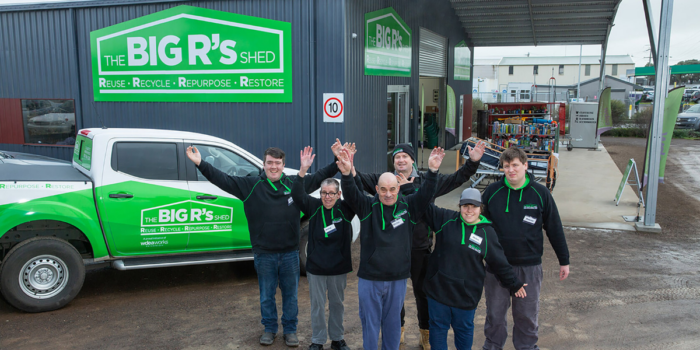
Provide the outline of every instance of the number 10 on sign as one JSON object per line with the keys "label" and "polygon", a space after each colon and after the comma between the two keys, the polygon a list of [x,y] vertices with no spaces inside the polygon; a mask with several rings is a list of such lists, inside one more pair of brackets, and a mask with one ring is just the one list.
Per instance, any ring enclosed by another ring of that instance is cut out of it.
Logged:
{"label": "number 10 on sign", "polygon": [[344,93],[323,93],[323,121],[331,123],[344,123]]}

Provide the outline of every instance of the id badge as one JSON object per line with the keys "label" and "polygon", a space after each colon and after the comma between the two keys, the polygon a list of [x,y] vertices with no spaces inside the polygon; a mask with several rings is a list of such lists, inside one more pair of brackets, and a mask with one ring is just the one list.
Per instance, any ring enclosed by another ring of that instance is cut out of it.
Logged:
{"label": "id badge", "polygon": [[482,241],[482,238],[472,233],[470,237],[469,236],[469,240],[477,244],[478,245],[480,245]]}
{"label": "id badge", "polygon": [[292,197],[289,197],[288,200],[288,206],[291,206],[293,203],[294,202]]}
{"label": "id badge", "polygon": [[336,227],[335,224],[332,224],[324,228],[325,233],[328,234],[336,231]]}
{"label": "id badge", "polygon": [[533,225],[536,223],[537,219],[533,217],[526,215],[522,221],[528,224]]}
{"label": "id badge", "polygon": [[403,219],[399,218],[396,219],[391,222],[391,223],[394,229],[403,224],[404,223]]}

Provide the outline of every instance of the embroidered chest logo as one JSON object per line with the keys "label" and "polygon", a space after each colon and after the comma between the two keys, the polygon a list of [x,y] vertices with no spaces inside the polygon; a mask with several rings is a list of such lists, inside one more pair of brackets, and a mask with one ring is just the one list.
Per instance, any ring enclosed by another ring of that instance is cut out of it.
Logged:
{"label": "embroidered chest logo", "polygon": [[342,221],[342,219],[340,218],[335,218],[333,221],[334,224],[341,223]]}
{"label": "embroidered chest logo", "polygon": [[396,216],[401,216],[407,213],[407,210],[404,209],[396,213]]}
{"label": "embroidered chest logo", "polygon": [[284,195],[288,195],[292,193],[288,191],[286,191],[285,190]]}
{"label": "embroidered chest logo", "polygon": [[468,247],[473,250],[480,254],[481,252],[481,251],[480,247],[472,243],[470,243]]}
{"label": "embroidered chest logo", "polygon": [[525,206],[524,204],[524,209],[527,210],[537,210],[538,208],[538,206],[533,204],[526,204]]}

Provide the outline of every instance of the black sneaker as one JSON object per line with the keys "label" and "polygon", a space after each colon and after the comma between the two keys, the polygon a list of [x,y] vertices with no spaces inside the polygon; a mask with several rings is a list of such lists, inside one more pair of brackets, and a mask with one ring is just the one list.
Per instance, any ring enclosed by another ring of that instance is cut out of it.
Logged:
{"label": "black sneaker", "polygon": [[272,345],[274,341],[275,337],[275,333],[267,332],[263,332],[265,333],[261,336],[259,341],[261,345]]}
{"label": "black sneaker", "polygon": [[285,344],[289,347],[298,347],[299,345],[299,341],[297,336],[295,333],[292,333],[288,334],[284,334],[284,336]]}
{"label": "black sneaker", "polygon": [[308,350],[323,350],[323,346],[324,345],[313,343],[309,346]]}
{"label": "black sneaker", "polygon": [[347,345],[345,341],[344,340],[340,340],[338,341],[332,341],[331,344],[331,349],[334,350],[351,350]]}

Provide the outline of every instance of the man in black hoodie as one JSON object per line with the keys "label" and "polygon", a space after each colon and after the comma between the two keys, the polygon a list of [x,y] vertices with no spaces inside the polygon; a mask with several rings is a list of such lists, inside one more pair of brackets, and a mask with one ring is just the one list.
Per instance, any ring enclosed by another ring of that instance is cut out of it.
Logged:
{"label": "man in black hoodie", "polygon": [[[278,330],[278,320],[275,296],[278,284],[282,293],[283,305],[282,323],[285,343],[289,346],[298,346],[299,342],[296,334],[298,315],[297,297],[299,277],[299,259],[300,209],[295,205],[291,195],[291,188],[298,176],[287,176],[283,173],[285,161],[285,153],[280,149],[272,147],[267,149],[264,154],[264,173],[260,175],[241,177],[228,175],[201,159],[201,155],[195,147],[189,146],[186,153],[188,157],[211,183],[242,200],[250,234],[255,266],[259,282],[262,323],[265,329],[259,343],[263,345],[272,345]],[[338,170],[336,163],[331,163],[305,181],[304,190],[309,193],[317,189],[324,179],[334,176]]]}
{"label": "man in black hoodie", "polygon": [[[420,333],[420,343],[424,350],[429,350],[429,319],[428,302],[423,287],[427,263],[430,256],[432,244],[432,234],[424,219],[420,219],[413,230],[411,257],[411,278],[413,290],[416,301]],[[400,187],[400,193],[406,196],[416,192],[426,178],[426,173],[417,171],[415,165],[415,152],[410,144],[398,144],[394,149],[392,156],[395,171]],[[468,146],[469,160],[456,172],[449,175],[438,174],[435,197],[439,197],[448,193],[465,183],[477,170],[485,149],[485,143],[479,142],[474,149]],[[375,187],[381,174],[375,174],[356,172],[361,179],[365,191],[372,195],[376,194]],[[405,314],[405,310],[402,306],[401,314],[402,338]]]}
{"label": "man in black hoodie", "polygon": [[377,350],[378,338],[381,329],[383,349],[398,349],[400,342],[400,312],[405,296],[407,278],[411,277],[411,242],[414,228],[424,214],[435,192],[439,167],[444,157],[444,150],[437,148],[432,151],[429,160],[429,171],[425,176],[425,181],[419,189],[407,197],[399,193],[399,185],[395,175],[391,173],[385,173],[380,176],[374,189],[376,194],[373,198],[363,195],[350,175],[352,170],[352,158],[347,150],[343,150],[344,156],[339,157],[338,165],[343,176],[341,184],[347,202],[361,220],[361,251],[358,286],[359,308],[363,332],[364,349]]}
{"label": "man in black hoodie", "polygon": [[[507,258],[519,280],[528,285],[526,298],[512,298],[514,326],[513,331],[513,342],[515,349],[537,349],[538,328],[539,297],[542,278],[543,228],[557,256],[560,266],[559,280],[565,280],[569,273],[569,254],[559,214],[553,198],[548,190],[527,173],[527,156],[523,150],[516,148],[509,148],[502,153],[500,160],[506,175],[503,179],[488,186],[482,195],[484,206],[484,216],[491,221]],[[511,296],[508,289],[502,287],[488,267],[485,282],[485,291],[487,312],[484,330],[485,337],[484,350],[502,349],[507,339],[506,314],[511,302]]]}

